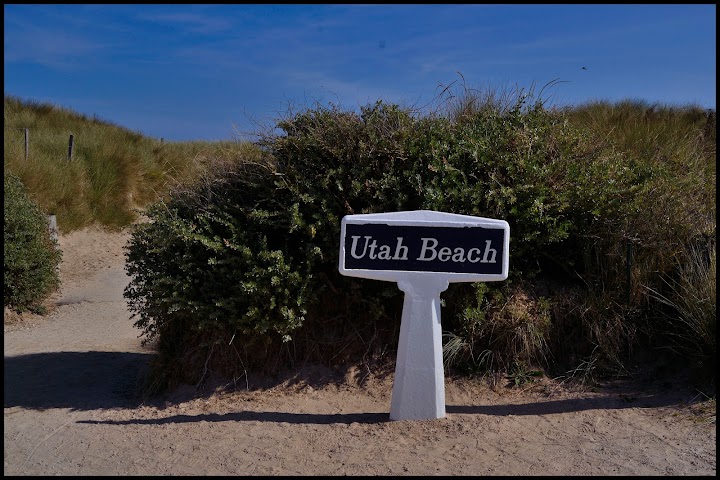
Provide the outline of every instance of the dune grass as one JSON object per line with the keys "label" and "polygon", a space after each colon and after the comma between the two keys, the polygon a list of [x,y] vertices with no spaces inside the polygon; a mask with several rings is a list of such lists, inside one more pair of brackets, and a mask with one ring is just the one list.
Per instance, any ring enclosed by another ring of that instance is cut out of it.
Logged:
{"label": "dune grass", "polygon": [[[227,158],[246,153],[255,147],[246,142],[163,142],[95,117],[89,117],[55,105],[24,100],[6,95],[4,102],[4,171],[14,173],[21,179],[29,194],[47,214],[56,216],[60,232],[66,233],[95,224],[110,229],[118,229],[129,225],[138,217],[138,209],[164,197],[172,186],[199,175],[208,159]],[[73,140],[72,158],[69,158],[69,141],[72,134]],[[28,132],[27,159],[25,136],[26,128]]]}

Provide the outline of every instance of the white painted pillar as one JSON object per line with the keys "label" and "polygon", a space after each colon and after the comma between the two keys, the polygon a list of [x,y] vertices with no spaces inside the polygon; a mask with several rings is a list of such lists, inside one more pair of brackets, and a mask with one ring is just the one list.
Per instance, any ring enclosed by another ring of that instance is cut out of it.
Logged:
{"label": "white painted pillar", "polygon": [[446,290],[449,284],[448,279],[432,275],[416,275],[408,274],[408,279],[396,282],[405,295],[402,316],[390,413],[390,420],[421,419],[435,419],[445,417],[445,398],[443,356],[442,349],[440,293]]}
{"label": "white painted pillar", "polygon": [[[392,395],[390,414],[390,420],[442,418],[446,416],[442,346],[440,294],[453,282],[475,282],[502,281],[508,279],[509,259],[509,226],[507,221],[424,210],[413,211],[347,215],[342,220],[338,272],[347,276],[395,282],[405,294]],[[356,243],[364,244],[356,250]]]}

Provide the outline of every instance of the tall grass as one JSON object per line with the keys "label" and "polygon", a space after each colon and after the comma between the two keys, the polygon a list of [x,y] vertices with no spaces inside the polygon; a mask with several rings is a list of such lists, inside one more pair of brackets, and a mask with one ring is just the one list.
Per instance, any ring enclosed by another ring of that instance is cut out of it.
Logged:
{"label": "tall grass", "polygon": [[[55,105],[24,100],[5,94],[4,107],[4,170],[15,174],[21,179],[29,194],[47,214],[56,215],[60,231],[65,233],[94,224],[111,229],[121,228],[130,224],[137,218],[139,209],[165,196],[172,186],[196,177],[206,166],[208,159],[224,158],[231,159],[253,148],[250,144],[238,142],[163,142],[95,117],[89,117]],[[25,156],[25,129],[29,129],[29,146],[27,160]],[[68,159],[69,135],[74,137],[72,159]]]}
{"label": "tall grass", "polygon": [[[547,324],[532,303],[526,303],[526,315],[506,315],[512,310],[494,308],[492,301],[477,302],[482,308],[468,316],[474,328],[445,333],[445,365],[490,369],[495,365],[508,365],[516,358],[542,366],[540,353],[552,354],[557,373],[564,364],[573,376],[591,380],[595,373],[626,373],[627,360],[634,350],[650,346],[670,349],[694,361],[693,365],[706,373],[714,371],[715,346],[714,243],[716,232],[716,112],[693,105],[676,106],[633,100],[614,102],[600,101],[554,110],[556,124],[570,124],[581,132],[579,144],[570,162],[565,162],[563,177],[572,181],[563,185],[571,199],[569,211],[578,219],[576,236],[563,243],[563,252],[537,251],[544,274],[525,285],[503,288],[504,298],[533,298],[551,305],[552,321]],[[460,95],[447,91],[442,113],[456,123],[476,115],[503,115],[511,101],[523,101],[527,111],[545,107],[542,91],[553,86],[551,81],[537,96],[534,89],[472,90],[462,85]],[[660,300],[666,307],[662,329],[652,318],[653,305]],[[712,253],[713,262],[706,261],[702,270],[698,269],[696,250]],[[554,261],[573,249],[578,250],[578,261],[571,264]],[[549,267],[556,267],[557,273],[551,276]],[[524,330],[515,320],[524,319]]]}
{"label": "tall grass", "polygon": [[676,275],[663,277],[663,287],[657,290],[647,286],[653,299],[659,301],[659,318],[663,321],[660,329],[667,341],[663,346],[678,354],[690,364],[711,366],[708,377],[714,380],[716,353],[716,248],[714,243],[710,248],[695,245],[685,249],[677,259]]}
{"label": "tall grass", "polygon": [[[595,251],[606,256],[596,256],[594,261],[605,285],[630,273],[625,286],[627,295],[626,310],[618,324],[626,328],[639,309],[649,307],[660,298],[655,293],[668,291],[668,278],[676,279],[669,300],[679,303],[675,313],[678,321],[685,323],[683,328],[674,328],[685,337],[699,335],[695,342],[704,345],[702,351],[714,350],[714,342],[709,342],[706,334],[711,323],[708,316],[701,321],[688,320],[687,302],[715,312],[715,295],[705,296],[702,302],[691,291],[691,286],[708,285],[708,278],[701,279],[697,251],[714,252],[716,231],[716,112],[693,105],[673,106],[636,100],[617,102],[593,102],[564,110],[568,120],[592,133],[594,140],[600,148],[612,148],[623,153],[628,166],[641,173],[633,196],[624,200],[623,214],[587,233],[598,237],[597,244],[606,244]],[[650,320],[640,327],[651,336],[656,335],[654,322]],[[705,371],[712,371],[713,363],[705,360]],[[706,261],[703,272],[709,273]],[[679,289],[686,290],[681,296]]]}

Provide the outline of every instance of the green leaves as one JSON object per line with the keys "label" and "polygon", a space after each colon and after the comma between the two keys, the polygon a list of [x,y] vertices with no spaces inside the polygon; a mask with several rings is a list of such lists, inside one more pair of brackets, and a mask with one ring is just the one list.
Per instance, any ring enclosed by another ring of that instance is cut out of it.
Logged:
{"label": "green leaves", "polygon": [[60,286],[58,269],[61,259],[61,252],[56,247],[56,242],[50,238],[47,217],[41,211],[38,206],[28,195],[20,179],[9,172],[5,172],[4,184],[4,306],[19,312],[28,310],[40,313],[44,311],[42,301]]}

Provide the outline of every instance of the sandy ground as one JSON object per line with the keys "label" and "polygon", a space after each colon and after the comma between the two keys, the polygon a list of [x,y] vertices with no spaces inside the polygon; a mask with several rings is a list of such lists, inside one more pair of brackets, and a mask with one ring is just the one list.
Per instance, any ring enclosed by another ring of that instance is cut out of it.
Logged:
{"label": "sandy ground", "polygon": [[153,351],[142,346],[121,293],[128,280],[123,268],[123,248],[129,236],[90,229],[59,237],[65,258],[61,267],[62,290],[54,298],[55,309],[45,317],[27,317],[4,325],[4,475],[707,475],[716,476],[716,429],[714,401],[697,403],[698,392],[661,380],[611,384],[593,391],[572,391],[548,378],[529,388],[490,388],[481,382],[446,378],[446,418],[420,421],[389,421],[392,375],[377,375],[355,369],[336,371],[311,366],[298,375],[259,389],[249,382],[250,389],[199,392],[189,385],[145,403],[136,395],[136,382]]}

